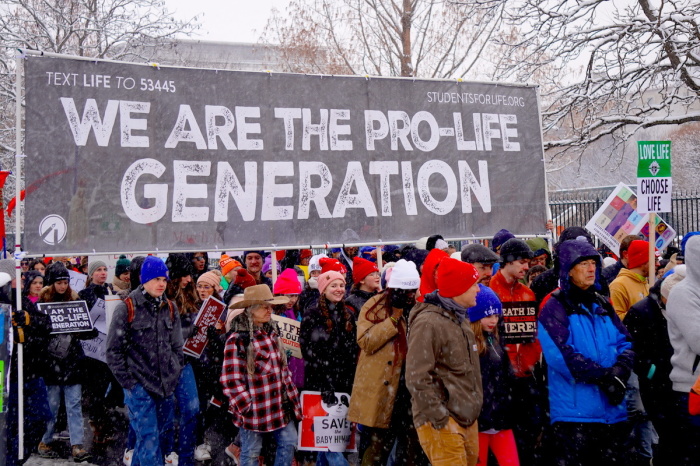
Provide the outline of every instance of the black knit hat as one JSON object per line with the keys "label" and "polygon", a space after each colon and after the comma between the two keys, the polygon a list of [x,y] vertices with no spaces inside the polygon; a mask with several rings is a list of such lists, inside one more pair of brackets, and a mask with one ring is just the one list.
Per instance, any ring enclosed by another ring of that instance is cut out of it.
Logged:
{"label": "black knit hat", "polygon": [[55,283],[60,280],[70,280],[70,276],[68,270],[62,262],[58,261],[52,264],[46,269],[45,278],[46,285],[49,286]]}
{"label": "black knit hat", "polygon": [[194,268],[190,260],[188,260],[184,253],[170,253],[166,261],[166,265],[168,269],[170,279],[173,280],[194,274]]}
{"label": "black knit hat", "polygon": [[138,256],[131,259],[130,270],[130,286],[131,290],[135,290],[141,284],[140,277],[140,273],[142,265],[145,260],[145,256]]}
{"label": "black knit hat", "polygon": [[525,241],[516,238],[512,238],[503,243],[500,249],[501,263],[507,263],[522,259],[530,259],[533,257],[533,253]]}

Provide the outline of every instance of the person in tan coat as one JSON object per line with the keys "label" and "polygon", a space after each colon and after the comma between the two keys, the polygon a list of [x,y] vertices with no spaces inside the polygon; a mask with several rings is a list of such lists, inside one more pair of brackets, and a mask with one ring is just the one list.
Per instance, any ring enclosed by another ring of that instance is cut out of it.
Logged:
{"label": "person in tan coat", "polygon": [[387,285],[387,290],[369,299],[361,309],[357,325],[357,341],[361,351],[354,382],[348,417],[350,421],[357,423],[360,434],[359,458],[363,466],[386,464],[395,441],[398,441],[396,455],[397,464],[427,464],[427,458],[422,454],[410,413],[410,398],[405,383],[405,361],[407,350],[407,321],[408,313],[415,303],[415,297],[420,279],[415,263],[401,259],[391,270]]}
{"label": "person in tan coat", "polygon": [[477,419],[482,408],[483,398],[479,358],[476,341],[467,314],[467,309],[475,305],[478,292],[479,273],[473,265],[447,257],[441,260],[437,268],[437,290],[424,296],[424,302],[416,305],[411,311],[409,317],[409,332],[406,368],[406,381],[412,400],[413,417],[420,443],[433,466],[476,465],[478,460],[478,430]]}

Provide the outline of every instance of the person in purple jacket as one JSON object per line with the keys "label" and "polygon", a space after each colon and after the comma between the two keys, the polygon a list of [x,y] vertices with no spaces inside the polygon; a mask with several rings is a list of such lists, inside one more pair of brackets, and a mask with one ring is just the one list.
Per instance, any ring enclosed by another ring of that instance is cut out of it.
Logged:
{"label": "person in purple jacket", "polygon": [[[298,305],[298,299],[302,289],[297,273],[294,269],[288,268],[283,271],[278,277],[274,285],[273,291],[275,296],[285,296],[290,300],[285,304],[276,307],[275,312],[276,314],[301,322],[301,312]],[[303,390],[304,382],[304,360],[300,358],[294,357],[288,353],[288,365],[292,374],[292,380],[299,391]]]}

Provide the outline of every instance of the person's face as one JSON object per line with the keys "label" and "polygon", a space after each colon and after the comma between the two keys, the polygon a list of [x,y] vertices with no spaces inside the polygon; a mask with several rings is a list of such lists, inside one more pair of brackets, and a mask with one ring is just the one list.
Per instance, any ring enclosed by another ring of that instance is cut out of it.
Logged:
{"label": "person's face", "polygon": [[29,294],[33,296],[38,296],[40,292],[43,287],[43,277],[36,277],[31,283],[30,285]]}
{"label": "person's face", "polygon": [[344,298],[345,292],[345,287],[342,280],[336,279],[329,283],[324,291],[325,298],[334,303],[340,302]]}
{"label": "person's face", "polygon": [[319,270],[314,270],[310,272],[309,271],[309,276],[312,277],[318,277],[321,273],[321,271]]}
{"label": "person's face", "polygon": [[346,247],[345,249],[344,247],[345,254],[350,258],[357,256],[359,249],[358,247]]}
{"label": "person's face", "polygon": [[191,282],[192,284],[192,277],[191,275],[188,275],[181,277],[179,283],[180,288],[183,289],[187,287]]}
{"label": "person's face", "polygon": [[295,294],[287,294],[283,296],[286,296],[289,300],[289,302],[285,304],[285,308],[288,309],[292,309],[298,301],[299,295]]}
{"label": "person's face", "polygon": [[130,283],[130,272],[127,271],[127,272],[122,273],[118,278],[124,282],[129,283]]}
{"label": "person's face", "polygon": [[95,269],[97,270],[93,272],[92,279],[93,283],[98,284],[96,285],[101,285],[105,283],[107,279],[107,268],[103,266],[102,266]]}
{"label": "person's face", "polygon": [[206,265],[205,256],[203,252],[199,252],[194,254],[192,258],[192,263],[195,270],[199,272],[204,270]]}
{"label": "person's face", "polygon": [[256,274],[260,272],[262,268],[263,263],[263,259],[260,254],[254,253],[248,253],[245,258],[246,268],[250,274]]}
{"label": "person's face", "polygon": [[595,283],[596,275],[596,262],[593,258],[579,262],[570,270],[569,275],[571,279],[571,283],[585,291]]}
{"label": "person's face", "polygon": [[198,283],[196,287],[199,298],[202,301],[213,295],[215,290],[214,287],[207,283]]}
{"label": "person's face", "polygon": [[38,271],[39,272],[43,275],[45,274],[46,266],[42,263],[40,262],[34,265],[34,270]]}
{"label": "person's face", "polygon": [[68,288],[69,284],[69,281],[64,279],[65,280],[59,280],[53,284],[56,291],[58,294],[62,294],[66,292]]}
{"label": "person's face", "polygon": [[253,323],[256,325],[261,325],[270,321],[272,312],[272,306],[268,305],[262,305],[255,308],[252,312]]}
{"label": "person's face", "polygon": [[529,265],[530,267],[534,267],[536,265],[546,266],[547,254],[543,254],[532,258]]}
{"label": "person's face", "polygon": [[516,280],[520,280],[524,278],[526,273],[529,268],[529,259],[522,259],[510,262],[504,265],[503,270],[504,275],[506,275]]}
{"label": "person's face", "polygon": [[145,291],[154,298],[158,298],[163,295],[167,287],[167,281],[166,277],[156,277],[143,284]]}
{"label": "person's face", "polygon": [[364,279],[360,281],[361,288],[367,291],[376,291],[380,289],[381,285],[381,278],[379,272],[373,272],[368,274]]}
{"label": "person's face", "polygon": [[305,257],[300,260],[300,265],[304,266],[308,266],[309,265],[310,257]]}
{"label": "person's face", "polygon": [[482,318],[480,322],[483,330],[488,333],[492,333],[498,322],[499,316],[496,314]]}
{"label": "person's face", "polygon": [[22,272],[24,272],[28,271],[29,261],[23,260],[21,262],[21,268]]}
{"label": "person's face", "polygon": [[476,305],[476,297],[479,291],[478,283],[475,283],[466,291],[462,294],[458,296],[452,298],[456,303],[465,308],[472,307]]}
{"label": "person's face", "polygon": [[479,274],[478,283],[488,286],[492,277],[493,271],[493,264],[489,264],[477,262],[473,263]]}
{"label": "person's face", "polygon": [[535,272],[537,273],[532,273],[529,277],[529,284],[532,284],[536,277],[542,274],[544,272]]}

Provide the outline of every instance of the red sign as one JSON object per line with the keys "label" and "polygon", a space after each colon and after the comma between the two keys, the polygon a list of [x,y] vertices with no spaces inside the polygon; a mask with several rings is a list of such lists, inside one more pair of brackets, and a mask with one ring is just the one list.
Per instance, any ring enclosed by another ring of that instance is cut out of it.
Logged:
{"label": "red sign", "polygon": [[346,393],[335,392],[335,403],[328,405],[322,401],[320,392],[310,391],[302,391],[301,400],[303,419],[300,424],[299,433],[298,450],[313,451],[332,451],[336,452],[357,451],[355,439],[356,426],[347,419],[350,400],[350,395]]}
{"label": "red sign", "polygon": [[226,305],[212,296],[211,296],[203,302],[194,324],[198,329],[198,333],[192,337],[187,339],[183,347],[183,352],[187,355],[197,358],[200,357],[207,343],[207,328],[211,326],[216,325],[222,315],[226,309]]}

